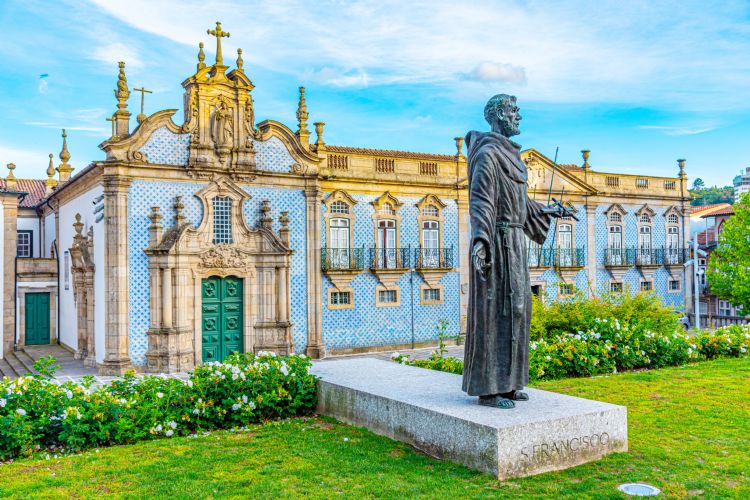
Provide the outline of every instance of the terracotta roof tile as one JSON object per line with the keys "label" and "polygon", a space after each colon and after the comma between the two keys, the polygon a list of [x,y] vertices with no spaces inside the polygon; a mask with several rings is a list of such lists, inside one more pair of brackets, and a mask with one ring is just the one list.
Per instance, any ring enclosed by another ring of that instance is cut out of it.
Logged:
{"label": "terracotta roof tile", "polygon": [[325,147],[327,152],[340,153],[361,154],[366,155],[392,157],[419,159],[442,161],[455,161],[455,156],[449,155],[423,153],[392,150],[373,149],[343,146],[326,145]]}
{"label": "terracotta roof tile", "polygon": [[730,205],[726,203],[718,203],[714,204],[693,206],[690,207],[691,215],[695,215],[699,212],[706,211],[712,211],[720,207],[725,207]]}
{"label": "terracotta roof tile", "polygon": [[[19,207],[33,207],[40,203],[45,198],[46,188],[46,181],[41,179],[17,179],[16,184],[15,191],[28,193],[20,203]],[[6,190],[6,183],[5,179],[0,179],[0,189]]]}
{"label": "terracotta roof tile", "polygon": [[701,216],[702,218],[719,216],[726,215],[734,215],[733,208],[730,204],[729,206],[721,208],[715,211],[711,211],[711,212]]}

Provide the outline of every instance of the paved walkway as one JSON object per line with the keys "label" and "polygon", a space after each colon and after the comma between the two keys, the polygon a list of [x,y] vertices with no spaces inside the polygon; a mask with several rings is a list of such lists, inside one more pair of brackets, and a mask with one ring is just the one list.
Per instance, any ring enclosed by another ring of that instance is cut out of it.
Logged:
{"label": "paved walkway", "polygon": [[[27,346],[22,350],[15,352],[8,353],[5,358],[0,360],[0,379],[4,376],[14,378],[33,372],[33,363],[42,357],[53,356],[59,368],[55,373],[55,378],[62,382],[71,381],[79,381],[88,376],[94,376],[94,385],[98,385],[108,383],[117,378],[113,376],[99,376],[96,368],[84,366],[82,360],[76,360],[71,352],[58,345],[46,345],[42,346]],[[390,360],[393,354],[397,352],[402,355],[408,355],[415,359],[426,359],[435,351],[437,347],[426,347],[426,348],[394,350],[348,355],[327,357],[324,361],[333,361],[337,359],[353,357],[366,357]],[[452,345],[447,347],[447,355],[463,359],[463,346]],[[180,373],[176,374],[163,374],[160,376],[187,380],[187,373]],[[138,374],[142,376],[146,374]]]}

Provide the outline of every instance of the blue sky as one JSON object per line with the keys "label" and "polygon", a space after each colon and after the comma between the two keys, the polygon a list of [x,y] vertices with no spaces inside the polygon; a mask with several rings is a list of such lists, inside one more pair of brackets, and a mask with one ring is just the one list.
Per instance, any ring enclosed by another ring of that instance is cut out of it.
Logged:
{"label": "blue sky", "polygon": [[[519,142],[551,156],[559,145],[561,163],[580,163],[580,149],[590,149],[594,169],[656,175],[676,175],[676,158],[686,157],[689,178],[701,177],[709,184],[726,185],[750,160],[750,3],[730,1],[480,1],[327,1],[277,0],[262,2],[235,0],[85,0],[66,1],[4,0],[0,5],[0,54],[5,63],[0,78],[0,163],[15,162],[17,177],[44,177],[49,154],[60,152],[59,128],[66,127],[73,166],[78,169],[103,156],[97,145],[109,136],[110,124],[104,120],[115,110],[116,61],[124,59],[130,88],[144,85],[155,92],[146,96],[146,114],[167,108],[182,108],[182,81],[194,72],[198,41],[206,42],[207,63],[213,60],[216,40],[205,33],[218,19],[232,36],[223,42],[225,62],[234,61],[236,48],[242,47],[246,71],[255,84],[256,117],[276,119],[296,130],[297,86],[306,85],[310,121],[326,121],[325,140],[330,144],[454,154],[454,137],[472,129],[487,129],[481,112],[488,97],[501,92],[518,95],[523,117]],[[130,97],[133,126],[140,104],[137,93]]]}

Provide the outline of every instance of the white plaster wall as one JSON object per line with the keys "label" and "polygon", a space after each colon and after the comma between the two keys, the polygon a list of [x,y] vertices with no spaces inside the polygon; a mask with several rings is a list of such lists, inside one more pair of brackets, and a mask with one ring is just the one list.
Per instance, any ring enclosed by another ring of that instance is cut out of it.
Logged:
{"label": "white plaster wall", "polygon": [[[42,256],[46,258],[52,258],[51,249],[52,245],[56,238],[55,217],[54,212],[51,212],[45,217],[43,226],[44,230],[44,234],[42,252]],[[59,255],[62,255],[61,251]]]}
{"label": "white plaster wall", "polygon": [[40,257],[40,225],[40,219],[37,217],[28,217],[25,210],[19,209],[19,215],[17,221],[17,231],[32,231],[33,237],[32,253],[32,257],[36,258]]}
{"label": "white plaster wall", "polygon": [[[81,213],[81,220],[84,225],[83,232],[84,236],[90,227],[94,225],[95,254],[98,241],[103,238],[103,221],[98,224],[94,223],[95,218],[93,200],[104,192],[101,185],[97,185],[59,207],[59,236],[58,249],[60,257],[59,284],[60,307],[58,335],[60,343],[77,350],[77,319],[72,272],[68,269],[70,280],[69,288],[65,290],[65,263],[64,252],[71,248],[75,232],[73,226],[76,214]],[[103,296],[104,283],[100,276],[104,274],[103,263],[95,268],[95,310],[101,309],[101,316],[103,321]],[[103,339],[103,322],[97,325],[95,312],[95,335],[97,339],[96,348],[97,355],[104,350],[104,345],[98,342],[99,336]]]}
{"label": "white plaster wall", "polygon": [[[4,263],[4,255],[2,255],[4,248],[4,229],[0,231],[0,263]],[[4,206],[0,203],[0,228],[4,228]],[[0,290],[4,290],[5,273],[0,271]],[[3,311],[5,296],[4,298],[4,293],[0,293],[0,311]],[[4,326],[3,321],[0,321],[0,339],[3,339],[3,333]],[[0,358],[1,360],[4,356],[2,344],[0,344]]]}

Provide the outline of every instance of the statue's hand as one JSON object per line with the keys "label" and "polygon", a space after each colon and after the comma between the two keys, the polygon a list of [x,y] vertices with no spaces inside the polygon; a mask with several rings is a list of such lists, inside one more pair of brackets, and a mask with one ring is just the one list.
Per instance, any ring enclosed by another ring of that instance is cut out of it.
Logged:
{"label": "statue's hand", "polygon": [[474,268],[478,270],[482,278],[485,279],[488,271],[491,268],[492,264],[491,260],[487,258],[487,252],[484,244],[480,242],[476,242],[472,250],[472,261]]}

